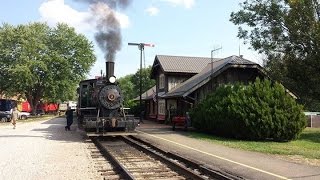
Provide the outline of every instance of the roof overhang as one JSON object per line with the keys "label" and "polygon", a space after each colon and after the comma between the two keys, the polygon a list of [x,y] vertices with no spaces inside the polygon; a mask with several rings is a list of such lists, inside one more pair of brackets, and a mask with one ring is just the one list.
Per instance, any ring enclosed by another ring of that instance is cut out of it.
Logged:
{"label": "roof overhang", "polygon": [[207,83],[213,78],[218,76],[220,74],[230,68],[247,68],[258,69],[264,75],[266,75],[265,72],[261,71],[263,70],[260,65],[256,64],[227,64],[213,73],[214,74],[209,74],[206,78],[191,88],[183,93],[182,96],[182,97],[186,97],[190,95],[193,92]]}

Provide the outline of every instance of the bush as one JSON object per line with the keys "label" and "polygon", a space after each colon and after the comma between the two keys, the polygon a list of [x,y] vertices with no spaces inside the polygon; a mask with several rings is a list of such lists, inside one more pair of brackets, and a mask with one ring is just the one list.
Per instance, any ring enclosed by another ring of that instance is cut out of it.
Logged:
{"label": "bush", "polygon": [[138,117],[140,116],[140,106],[139,101],[129,100],[127,104],[127,106],[129,109],[130,107],[129,114],[135,115],[133,116]]}
{"label": "bush", "polygon": [[278,83],[272,83],[268,80],[263,80],[257,79],[255,82],[248,85],[238,84],[228,85],[224,85],[217,88],[216,91],[209,95],[191,111],[191,117],[193,121],[193,126],[201,130],[223,136],[241,139],[260,140],[286,141],[296,139],[305,127],[306,123],[306,118],[303,112],[302,106],[296,103],[294,99],[286,92],[284,87]]}

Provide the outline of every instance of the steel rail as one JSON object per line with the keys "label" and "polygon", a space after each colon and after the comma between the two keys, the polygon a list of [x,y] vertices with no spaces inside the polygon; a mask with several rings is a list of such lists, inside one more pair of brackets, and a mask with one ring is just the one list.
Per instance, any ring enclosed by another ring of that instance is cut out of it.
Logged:
{"label": "steel rail", "polygon": [[127,136],[130,138],[147,146],[169,157],[170,158],[175,159],[183,163],[189,167],[192,167],[193,169],[197,169],[202,173],[208,175],[212,178],[220,180],[243,180],[244,178],[230,174],[230,173],[219,171],[221,170],[214,170],[209,168],[204,165],[185,158],[179,155],[175,154],[174,154],[171,152],[165,151],[147,142],[133,136]]}
{"label": "steel rail", "polygon": [[103,155],[107,156],[112,163],[118,166],[118,167],[122,173],[124,179],[133,180],[135,179],[125,167],[110,153],[106,150],[98,139],[99,138],[93,138],[92,140],[94,143],[99,149],[103,154]]}
{"label": "steel rail", "polygon": [[178,163],[164,156],[157,152],[151,150],[140,145],[140,144],[129,138],[124,136],[121,137],[128,143],[140,150],[149,155],[153,156],[157,159],[165,163],[166,164],[175,171],[179,173],[179,174],[191,179],[207,179],[202,176],[194,172]]}

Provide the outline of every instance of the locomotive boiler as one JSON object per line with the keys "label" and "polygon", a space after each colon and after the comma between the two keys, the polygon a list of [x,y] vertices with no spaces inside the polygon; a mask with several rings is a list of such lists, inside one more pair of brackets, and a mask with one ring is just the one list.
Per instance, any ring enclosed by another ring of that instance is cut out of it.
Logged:
{"label": "locomotive boiler", "polygon": [[134,116],[128,116],[125,112],[123,106],[123,96],[118,84],[114,75],[114,62],[106,62],[106,76],[95,79],[90,79],[79,82],[78,95],[78,106],[77,113],[79,126],[85,129],[85,131],[105,134],[105,133],[117,131],[126,132],[131,132],[135,130],[139,123],[140,122],[132,117]]}

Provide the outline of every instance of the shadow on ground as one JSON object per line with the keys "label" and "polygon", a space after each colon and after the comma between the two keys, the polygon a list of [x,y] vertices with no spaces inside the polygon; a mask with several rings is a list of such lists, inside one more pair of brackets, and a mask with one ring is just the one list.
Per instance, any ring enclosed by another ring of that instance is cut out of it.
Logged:
{"label": "shadow on ground", "polygon": [[0,135],[0,138],[8,138],[17,137],[21,138],[19,137],[25,138],[36,137],[43,138],[43,136],[39,136],[25,135]]}
{"label": "shadow on ground", "polygon": [[71,131],[66,131],[65,128],[66,124],[66,120],[65,117],[57,117],[41,123],[42,124],[49,125],[45,128],[36,128],[31,130],[44,133],[44,137],[47,139],[52,140],[70,142],[82,142],[85,138],[86,140],[85,132],[81,130],[78,129],[76,119],[74,119],[74,121],[71,127]]}
{"label": "shadow on ground", "polygon": [[140,130],[147,133],[152,134],[178,134],[186,136],[187,136],[190,134],[188,133],[194,131],[191,129],[185,130],[184,127],[176,127],[176,128],[173,132],[172,127],[172,125],[162,124],[154,121],[144,120],[144,123],[140,124],[140,126],[135,129]]}

